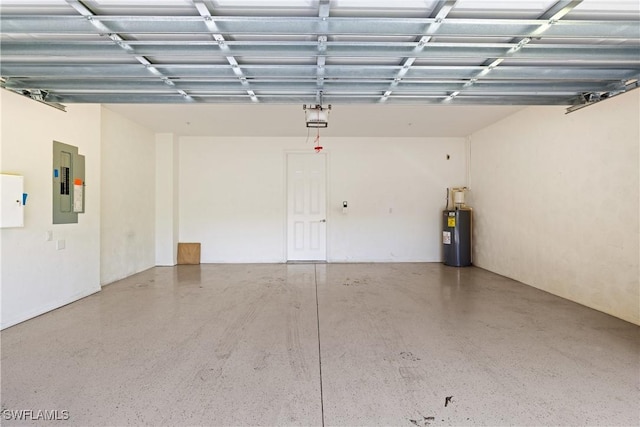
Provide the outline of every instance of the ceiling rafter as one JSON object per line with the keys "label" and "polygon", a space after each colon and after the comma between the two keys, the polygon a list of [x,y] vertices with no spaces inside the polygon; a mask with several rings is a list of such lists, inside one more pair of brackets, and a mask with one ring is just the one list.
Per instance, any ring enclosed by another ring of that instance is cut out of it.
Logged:
{"label": "ceiling rafter", "polygon": [[316,61],[317,69],[317,80],[316,105],[322,105],[323,100],[325,76],[326,54],[328,38],[326,34],[328,31],[327,22],[330,12],[330,0],[319,0],[318,11],[318,17],[322,20],[320,27],[321,31],[317,37],[318,42],[317,49],[318,52]]}
{"label": "ceiling rafter", "polygon": [[458,0],[447,0],[445,1],[439,1],[436,5],[432,13],[434,16],[435,21],[429,24],[425,32],[425,35],[421,36],[413,50],[412,56],[404,59],[401,69],[397,72],[389,87],[382,96],[379,102],[385,102],[400,83],[416,60],[418,54],[424,50],[425,45],[431,41],[434,34],[436,34],[443,21],[450,12],[455,6]]}
{"label": "ceiling rafter", "polygon": [[526,37],[513,39],[508,43],[513,45],[502,56],[488,60],[484,64],[485,68],[463,85],[461,89],[450,93],[442,102],[449,102],[465,90],[477,82],[491,72],[503,62],[507,58],[514,56],[519,52],[535,38],[539,37],[572,10],[584,0],[559,0],[537,19],[542,20],[548,21],[540,25]]}
{"label": "ceiling rafter", "polygon": [[[121,35],[113,31],[106,25],[98,19],[99,17],[80,0],[65,0],[69,5],[88,20],[100,33],[106,35],[119,47],[128,53],[133,55],[136,60],[146,68],[150,73],[159,78],[168,86],[175,87],[173,81],[163,74],[144,56],[136,55],[132,47],[128,45]],[[175,88],[176,91],[187,100],[191,101],[193,99],[185,91]]]}
{"label": "ceiling rafter", "polygon": [[249,96],[252,102],[260,102],[256,94],[239,64],[235,56],[231,53],[224,36],[220,31],[207,6],[202,0],[193,0],[194,5],[205,22],[207,28],[211,31],[213,39],[216,41],[220,49],[225,55],[226,59],[231,66],[232,70],[239,80],[241,85]]}
{"label": "ceiling rafter", "polygon": [[[337,58],[393,58],[414,56],[418,59],[426,58],[439,60],[448,59],[506,58],[508,50],[514,47],[513,43],[431,42],[416,51],[416,42],[364,42],[360,41],[342,42],[329,40],[325,42],[287,41],[272,42],[266,41],[226,41],[227,53],[215,48],[219,44],[215,41],[190,40],[186,41],[139,41],[127,40],[125,45],[132,49],[135,54],[145,56],[166,55],[176,58],[200,56],[215,57],[238,56],[259,56],[272,55],[281,58],[299,58],[323,56],[329,56]],[[523,45],[518,56],[519,59],[541,59],[566,63],[574,60],[583,63],[640,63],[640,45],[610,45],[576,44],[569,46],[558,44],[534,44]],[[37,60],[47,62],[60,58],[77,56],[100,57],[110,60],[121,56],[122,48],[113,43],[102,41],[63,41],[65,42],[7,40],[2,43],[3,57],[6,61],[17,61],[24,57],[33,57],[33,61]]]}
{"label": "ceiling rafter", "polygon": [[[147,79],[156,79],[145,70],[135,64],[96,64],[90,63],[22,64],[14,65],[3,62],[1,65],[4,79],[23,78],[27,75],[31,78],[71,79],[86,78],[102,79],[108,76],[112,78]],[[620,67],[613,69],[598,67],[546,66],[504,66],[494,69],[492,73],[484,78],[496,81],[541,79],[547,81],[607,81],[624,80],[633,78],[639,73],[638,66]],[[317,77],[315,65],[252,65],[243,65],[244,74],[253,80],[284,79],[294,82],[304,79],[315,82]],[[162,64],[154,63],[154,67],[165,75],[179,75],[181,80],[189,78],[208,79],[238,79],[228,65],[194,64]],[[339,81],[346,79],[358,80],[379,79],[388,79],[399,70],[401,66],[371,65],[364,67],[357,65],[326,65],[326,80]],[[414,65],[406,76],[406,80],[417,81],[428,79],[456,79],[469,80],[483,70],[485,66]]]}
{"label": "ceiling rafter", "polygon": [[[68,93],[163,93],[167,92],[162,82],[153,80],[125,81],[121,79],[63,79],[53,80],[45,78],[37,79],[28,79],[28,81],[13,79],[5,84],[8,89],[21,90],[33,87],[46,87],[51,90],[59,90]],[[567,81],[549,82],[512,81],[507,83],[488,80],[469,87],[465,92],[479,94],[503,94],[524,95],[532,93],[542,93],[570,95],[580,92],[589,92],[602,90],[602,83],[590,81],[580,82],[571,82]],[[464,80],[438,80],[428,81],[406,82],[394,91],[400,94],[445,94],[460,87]],[[236,81],[196,80],[181,79],[180,87],[196,96],[207,93],[238,93],[238,85]],[[389,86],[386,80],[367,82],[334,82],[330,81],[325,83],[325,89],[330,92],[353,93],[364,94],[381,92]],[[264,81],[253,85],[256,91],[266,94],[284,93],[284,94],[313,92],[305,81],[295,82],[284,80]],[[617,80],[610,84],[618,84]]]}
{"label": "ceiling rafter", "polygon": [[[436,18],[403,18],[363,17],[351,18],[332,16],[324,21],[318,17],[298,16],[218,16],[214,18],[219,27],[224,26],[224,33],[242,35],[284,35],[319,34],[326,24],[326,35],[377,36],[381,34],[392,36],[417,36],[423,34],[426,26],[435,22]],[[94,15],[93,20],[102,22],[117,33],[144,34],[201,34],[208,29],[201,17],[188,16],[126,15]],[[530,35],[531,28],[549,24],[548,20],[527,19],[479,18],[447,18],[438,30],[438,37],[525,37]],[[93,26],[86,18],[54,15],[6,15],[4,7],[0,20],[3,33],[12,34],[89,34]],[[547,37],[617,39],[638,38],[638,21],[634,20],[575,20],[561,21],[544,31]]]}

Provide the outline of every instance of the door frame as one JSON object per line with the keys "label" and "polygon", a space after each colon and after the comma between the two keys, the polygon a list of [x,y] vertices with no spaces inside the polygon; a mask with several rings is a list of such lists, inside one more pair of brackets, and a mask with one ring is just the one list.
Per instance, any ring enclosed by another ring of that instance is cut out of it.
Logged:
{"label": "door frame", "polygon": [[[284,215],[283,216],[283,229],[282,233],[283,243],[283,250],[282,255],[283,263],[292,262],[294,263],[298,261],[288,260],[288,222],[289,218],[288,213],[288,199],[289,195],[288,188],[288,158],[289,154],[305,154],[312,155],[321,154],[325,156],[325,210],[326,214],[325,233],[325,260],[316,260],[319,262],[329,262],[330,257],[329,232],[332,215],[329,208],[330,204],[330,189],[329,182],[330,160],[331,156],[329,151],[323,149],[322,153],[314,153],[310,144],[308,149],[285,149],[283,152],[283,199],[282,203]],[[315,261],[300,261],[300,263],[310,263]]]}

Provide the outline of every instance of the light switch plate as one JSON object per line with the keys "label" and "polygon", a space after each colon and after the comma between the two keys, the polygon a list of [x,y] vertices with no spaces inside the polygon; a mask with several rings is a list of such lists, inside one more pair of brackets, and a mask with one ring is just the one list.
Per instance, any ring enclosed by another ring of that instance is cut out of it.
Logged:
{"label": "light switch plate", "polygon": [[61,239],[56,241],[56,250],[61,250],[65,249],[66,243],[64,239]]}

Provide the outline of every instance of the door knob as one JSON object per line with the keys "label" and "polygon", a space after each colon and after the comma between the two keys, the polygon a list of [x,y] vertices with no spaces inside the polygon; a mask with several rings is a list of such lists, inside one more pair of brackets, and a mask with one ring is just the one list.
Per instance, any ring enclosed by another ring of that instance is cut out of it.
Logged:
{"label": "door knob", "polygon": [[322,223],[326,223],[326,219],[323,219],[319,221]]}

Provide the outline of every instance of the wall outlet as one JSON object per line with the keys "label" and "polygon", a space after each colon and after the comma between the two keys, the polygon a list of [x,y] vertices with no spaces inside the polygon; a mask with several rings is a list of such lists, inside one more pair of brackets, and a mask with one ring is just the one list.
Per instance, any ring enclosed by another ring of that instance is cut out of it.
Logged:
{"label": "wall outlet", "polygon": [[64,239],[61,239],[56,241],[56,250],[61,250],[65,249],[66,244]]}

